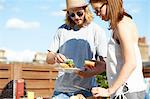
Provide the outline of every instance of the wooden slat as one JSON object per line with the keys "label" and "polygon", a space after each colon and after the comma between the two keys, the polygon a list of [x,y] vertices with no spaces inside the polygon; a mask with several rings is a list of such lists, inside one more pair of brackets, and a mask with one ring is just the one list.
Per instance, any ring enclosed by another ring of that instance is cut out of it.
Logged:
{"label": "wooden slat", "polygon": [[0,66],[0,70],[8,70],[12,67],[9,66]]}
{"label": "wooden slat", "polygon": [[146,78],[150,78],[150,73],[144,73],[144,77]]}
{"label": "wooden slat", "polygon": [[53,89],[55,84],[55,80],[50,80],[50,88]]}
{"label": "wooden slat", "polygon": [[52,94],[53,96],[54,89],[51,89],[50,92],[50,96],[49,94],[50,98],[51,99],[52,99]]}
{"label": "wooden slat", "polygon": [[22,78],[27,79],[49,79],[50,77],[50,73],[48,72],[42,72],[28,71],[23,71],[22,74]]}
{"label": "wooden slat", "polygon": [[10,78],[11,76],[11,74],[9,70],[0,70],[0,78]]}
{"label": "wooden slat", "polygon": [[54,67],[54,65],[46,64],[22,64],[23,67],[34,67],[38,66],[45,67]]}
{"label": "wooden slat", "polygon": [[32,64],[28,64],[26,65],[22,65],[23,70],[34,70],[47,71],[57,71],[53,65],[43,65],[45,64],[41,65],[39,65],[35,64],[37,65],[34,64],[30,65]]}
{"label": "wooden slat", "polygon": [[1,91],[10,80],[8,79],[0,79],[0,89]]}
{"label": "wooden slat", "polygon": [[143,69],[143,73],[145,78],[150,78],[150,67],[148,66],[149,67],[144,67]]}
{"label": "wooden slat", "polygon": [[143,72],[146,72],[150,73],[150,68],[144,68]]}
{"label": "wooden slat", "polygon": [[0,63],[0,69],[3,68],[10,68],[11,64],[4,64]]}
{"label": "wooden slat", "polygon": [[52,79],[56,79],[57,75],[58,75],[58,71],[51,71],[50,74],[50,78]]}
{"label": "wooden slat", "polygon": [[41,67],[37,66],[39,67],[34,66],[36,67],[23,67],[23,70],[29,70],[33,71],[31,70],[38,71],[49,71],[50,68],[44,68],[40,66]]}
{"label": "wooden slat", "polygon": [[50,87],[50,81],[48,80],[25,80],[26,84],[26,87],[32,89],[30,88],[35,88],[40,89],[41,87],[41,89],[45,88],[49,89]]}

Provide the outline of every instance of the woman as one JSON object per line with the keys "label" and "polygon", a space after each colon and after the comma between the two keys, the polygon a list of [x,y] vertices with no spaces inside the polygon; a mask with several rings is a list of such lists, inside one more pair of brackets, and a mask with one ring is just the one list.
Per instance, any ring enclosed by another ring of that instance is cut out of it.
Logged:
{"label": "woman", "polygon": [[[63,11],[66,11],[66,20],[65,24],[60,27],[57,32],[51,45],[50,46],[49,51],[47,57],[47,63],[51,64],[58,63],[64,63],[67,58],[72,59],[75,64],[76,68],[83,68],[84,66],[84,61],[90,59],[95,59],[95,55],[106,57],[107,49],[107,42],[105,32],[96,24],[92,22],[93,18],[92,14],[89,10],[88,5],[84,0],[68,0],[66,1],[67,7],[68,8]],[[88,70],[80,72],[80,71],[76,73],[67,73],[60,71],[59,70],[58,76],[55,82],[55,86],[54,90],[53,99],[68,99],[73,95],[81,94],[85,97],[88,98],[86,97],[92,96],[92,94],[89,89],[93,87],[95,82],[93,77],[92,76],[99,73],[100,72],[104,71],[105,67],[106,66],[97,66],[95,67],[98,68],[93,71],[88,71]],[[81,76],[85,78],[83,78],[79,77]],[[82,90],[84,89],[82,88],[86,89],[88,90]],[[80,96],[82,95],[77,95]]]}
{"label": "woman", "polygon": [[110,28],[112,31],[112,36],[108,44],[107,59],[107,64],[106,68],[109,87],[108,89],[97,87],[93,88],[92,91],[93,95],[96,97],[102,96],[103,97],[111,96],[111,98],[118,99],[118,97],[128,99],[144,99],[145,91],[145,87],[142,70],[142,62],[140,52],[138,46],[138,32],[136,27],[133,21],[131,16],[127,13],[125,11],[123,7],[123,1],[121,0],[90,0],[90,2],[97,16],[100,16],[102,20],[111,22],[110,23]]}

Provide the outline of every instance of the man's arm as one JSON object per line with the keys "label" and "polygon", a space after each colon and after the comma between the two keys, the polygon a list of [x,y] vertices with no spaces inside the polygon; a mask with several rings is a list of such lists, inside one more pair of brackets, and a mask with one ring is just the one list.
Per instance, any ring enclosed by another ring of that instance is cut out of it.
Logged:
{"label": "man's arm", "polygon": [[106,64],[104,60],[99,60],[101,61],[95,61],[95,65],[91,68],[90,66],[90,68],[87,66],[85,66],[85,71],[81,71],[77,72],[78,75],[83,78],[86,78],[94,76],[100,74],[106,70]]}
{"label": "man's arm", "polygon": [[48,50],[49,51],[47,55],[46,62],[49,64],[62,63],[67,59],[64,55],[60,53],[56,53]]}
{"label": "man's arm", "polygon": [[55,62],[55,53],[53,52],[48,50],[47,57],[46,58],[46,62],[49,64],[54,64]]}

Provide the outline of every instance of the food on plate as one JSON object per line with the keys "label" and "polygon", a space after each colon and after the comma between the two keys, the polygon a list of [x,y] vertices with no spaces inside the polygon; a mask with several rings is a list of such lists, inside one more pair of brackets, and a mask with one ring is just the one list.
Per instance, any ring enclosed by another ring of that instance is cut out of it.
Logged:
{"label": "food on plate", "polygon": [[70,68],[70,66],[68,64],[64,63],[60,63],[61,68]]}
{"label": "food on plate", "polygon": [[67,59],[64,63],[60,63],[60,66],[63,68],[74,68],[75,66],[75,65],[72,59]]}

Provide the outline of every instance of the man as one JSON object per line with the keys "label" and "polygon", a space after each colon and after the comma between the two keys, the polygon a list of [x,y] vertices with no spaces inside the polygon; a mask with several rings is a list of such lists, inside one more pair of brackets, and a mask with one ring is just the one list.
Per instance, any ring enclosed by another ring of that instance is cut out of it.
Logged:
{"label": "man", "polygon": [[[88,5],[84,0],[67,0],[66,2],[67,8],[63,10],[66,11],[66,21],[58,30],[51,45],[50,46],[49,51],[47,57],[47,63],[51,64],[58,63],[62,63],[69,58],[70,59],[72,59],[75,64],[76,68],[82,68],[83,70],[85,60],[95,60],[95,56],[98,55],[96,56],[106,57],[107,44],[106,35],[104,31],[96,24],[92,22],[93,18],[92,14],[89,10]],[[105,65],[102,66],[95,66],[95,68],[91,71],[87,69],[76,72],[70,73],[59,71],[58,76],[58,78],[55,83],[55,87],[53,97],[53,99],[68,99],[73,95],[81,94],[86,98],[93,95],[87,90],[95,86],[95,79],[94,75],[95,75],[104,71],[105,69]],[[83,90],[82,88],[88,89],[86,90]],[[98,64],[99,62],[95,63]],[[78,86],[80,87],[75,87]]]}

